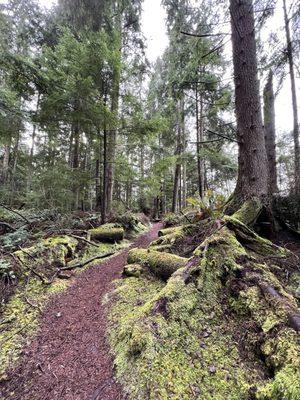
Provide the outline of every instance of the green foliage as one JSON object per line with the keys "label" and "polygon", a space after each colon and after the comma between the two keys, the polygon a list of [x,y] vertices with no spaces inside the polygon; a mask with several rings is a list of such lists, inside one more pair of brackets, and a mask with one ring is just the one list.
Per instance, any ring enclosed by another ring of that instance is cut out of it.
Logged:
{"label": "green foliage", "polygon": [[6,235],[0,236],[0,242],[3,247],[4,251],[10,251],[18,247],[18,246],[22,246],[28,239],[29,238],[29,234],[27,230],[23,228],[21,228],[16,231],[11,233],[7,233]]}
{"label": "green foliage", "polygon": [[196,208],[199,212],[203,212],[205,216],[208,216],[214,218],[219,218],[222,214],[226,199],[224,195],[216,193],[212,190],[208,190],[204,193],[204,197],[202,199],[196,198],[191,197],[187,199],[187,203],[194,208]]}
{"label": "green foliage", "polygon": [[181,221],[181,216],[177,214],[173,213],[166,213],[163,218],[163,222],[165,226],[166,227],[170,227],[178,225]]}
{"label": "green foliage", "polygon": [[0,259],[0,280],[4,281],[5,284],[8,284],[13,283],[13,282],[16,278],[16,276],[12,266],[10,262],[7,261],[2,259],[1,261]]}

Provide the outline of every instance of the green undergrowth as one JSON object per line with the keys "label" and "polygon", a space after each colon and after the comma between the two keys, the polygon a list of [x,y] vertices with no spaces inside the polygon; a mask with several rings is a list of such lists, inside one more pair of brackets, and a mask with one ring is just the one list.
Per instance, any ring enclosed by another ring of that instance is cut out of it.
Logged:
{"label": "green undergrowth", "polygon": [[166,283],[148,274],[117,281],[115,291],[109,295],[110,319],[109,335],[118,377],[130,399],[139,400],[149,399],[212,400],[300,400],[299,336],[291,326],[288,318],[299,311],[293,297],[272,272],[267,263],[261,262],[261,255],[272,252],[279,258],[284,257],[285,252],[271,243],[257,236],[238,220],[234,220],[231,228],[225,226],[206,238],[196,250],[193,257],[184,268],[177,270]]}

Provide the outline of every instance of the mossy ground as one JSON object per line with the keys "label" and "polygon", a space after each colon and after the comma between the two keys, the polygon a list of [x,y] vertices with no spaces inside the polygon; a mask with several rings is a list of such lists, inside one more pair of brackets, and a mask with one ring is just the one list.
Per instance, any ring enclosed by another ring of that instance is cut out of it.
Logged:
{"label": "mossy ground", "polygon": [[[15,292],[6,304],[2,304],[0,310],[1,319],[0,324],[0,379],[4,376],[7,368],[13,366],[18,359],[24,345],[36,332],[38,328],[38,318],[45,306],[49,297],[56,293],[64,291],[71,284],[72,280],[65,280],[55,279],[51,285],[46,285],[38,278],[31,275],[29,270],[25,269],[27,264],[32,268],[37,269],[43,276],[45,272],[45,266],[54,265],[65,265],[65,257],[73,255],[74,259],[70,264],[78,262],[78,255],[75,254],[78,243],[73,237],[62,236],[39,241],[35,246],[25,249],[26,253],[20,251],[15,254],[23,261],[23,268],[18,286]],[[84,248],[80,255],[80,260],[84,261],[98,254],[105,254],[112,251],[119,251],[129,246],[129,242],[125,240],[118,244],[100,243],[98,247],[92,246],[88,246]],[[86,269],[101,262],[97,260],[83,268],[75,271],[76,274],[82,272]],[[35,259],[30,258],[34,255]]]}
{"label": "mossy ground", "polygon": [[199,293],[193,285],[177,285],[176,293],[172,290],[172,299],[168,298],[167,316],[163,316],[164,310],[156,311],[153,301],[156,297],[167,296],[170,288],[164,287],[159,281],[150,281],[144,278],[130,278],[120,283],[113,297],[114,305],[110,316],[111,324],[110,336],[112,348],[116,356],[115,361],[119,378],[123,383],[130,399],[205,399],[209,400],[240,399],[248,399],[249,389],[254,383],[260,380],[259,374],[254,371],[249,371],[240,358],[237,344],[233,340],[231,333],[232,326],[223,318],[222,307],[218,306],[213,309],[206,303],[199,301]]}
{"label": "mossy ground", "polygon": [[[185,267],[175,272],[166,283],[147,275],[125,279],[116,283],[117,288],[110,297],[110,340],[118,376],[130,399],[155,399],[247,400],[251,399],[268,400],[300,400],[299,379],[300,368],[299,363],[300,346],[298,334],[289,326],[288,315],[290,309],[297,310],[297,303],[278,279],[269,265],[261,260],[262,256],[273,254],[280,260],[288,253],[258,236],[235,218],[230,229],[229,224],[209,235],[194,252],[194,256]],[[278,302],[262,290],[268,284],[278,295]]]}

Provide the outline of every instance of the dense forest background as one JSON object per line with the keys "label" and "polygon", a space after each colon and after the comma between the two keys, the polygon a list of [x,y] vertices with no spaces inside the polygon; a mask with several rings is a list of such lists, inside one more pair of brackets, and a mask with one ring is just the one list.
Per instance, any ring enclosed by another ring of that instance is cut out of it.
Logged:
{"label": "dense forest background", "polygon": [[[155,215],[169,211],[177,212],[200,201],[217,203],[230,195],[234,188],[237,174],[237,137],[234,110],[234,91],[232,62],[230,51],[230,15],[227,2],[206,1],[166,0],[162,2],[167,14],[168,47],[154,65],[150,65],[145,52],[147,41],[141,30],[142,0],[98,1],[60,0],[52,10],[43,9],[35,0],[10,0],[1,3],[0,26],[1,65],[0,88],[1,109],[0,118],[0,196],[2,203],[19,208],[56,209],[63,212],[78,210],[88,211],[93,210],[101,211],[102,222],[112,213],[121,213],[129,209],[140,210]],[[264,101],[264,115],[273,192],[282,195],[295,194],[300,187],[299,135],[297,95],[299,84],[299,1],[255,1],[254,8],[259,53],[258,68],[261,81],[261,96]],[[287,100],[293,108],[294,130],[282,132],[276,139],[274,103],[283,83],[289,80],[292,84]],[[281,29],[269,23],[275,11],[282,19]]]}

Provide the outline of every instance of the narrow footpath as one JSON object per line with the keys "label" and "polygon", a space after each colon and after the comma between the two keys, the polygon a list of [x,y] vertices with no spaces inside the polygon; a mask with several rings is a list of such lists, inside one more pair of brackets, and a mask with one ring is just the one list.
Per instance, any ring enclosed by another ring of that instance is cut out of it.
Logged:
{"label": "narrow footpath", "polygon": [[[109,351],[109,347],[106,335],[107,329],[107,316],[102,303],[104,297],[112,288],[112,281],[120,277],[122,269],[126,262],[129,248],[104,262],[88,269],[76,277],[76,281],[64,292],[51,298],[40,320],[40,328],[36,336],[24,350],[18,365],[14,370],[10,372],[7,380],[0,385],[0,400],[120,400],[124,398],[121,387],[114,378],[113,364]],[[137,238],[130,247],[146,248],[157,236],[158,231],[163,226],[156,223],[148,233]]]}

